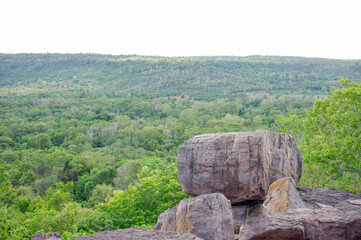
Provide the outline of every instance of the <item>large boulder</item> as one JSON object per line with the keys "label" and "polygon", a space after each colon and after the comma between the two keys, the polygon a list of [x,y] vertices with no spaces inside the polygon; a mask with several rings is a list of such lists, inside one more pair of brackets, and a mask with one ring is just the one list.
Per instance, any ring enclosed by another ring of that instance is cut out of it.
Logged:
{"label": "large boulder", "polygon": [[213,193],[211,194],[206,194],[190,199],[183,199],[176,207],[169,209],[158,217],[157,225],[154,228],[155,230],[172,231],[183,233],[191,233],[206,240],[234,240],[233,218],[232,216],[231,203],[222,193]]}
{"label": "large boulder", "polygon": [[172,232],[155,231],[149,230],[148,231],[139,229],[123,229],[119,230],[108,231],[98,232],[90,235],[79,237],[73,240],[204,240],[192,234],[187,233],[183,234]]}
{"label": "large boulder", "polygon": [[191,196],[196,196],[207,193],[221,192],[233,203],[249,200],[264,200],[270,184],[279,179],[285,177],[292,177],[297,183],[301,176],[302,170],[302,157],[293,138],[289,134],[283,133],[277,133],[269,131],[258,131],[254,132],[240,132],[207,134],[197,136],[189,140],[178,149],[178,179],[183,191]]}

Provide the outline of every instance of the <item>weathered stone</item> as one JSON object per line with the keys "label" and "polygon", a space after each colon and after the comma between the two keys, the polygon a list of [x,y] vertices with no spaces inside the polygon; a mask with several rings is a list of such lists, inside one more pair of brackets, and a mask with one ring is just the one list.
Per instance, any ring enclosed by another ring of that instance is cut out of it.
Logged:
{"label": "weathered stone", "polygon": [[294,140],[289,134],[281,133],[281,134],[269,131],[255,131],[257,132],[222,133],[199,135],[189,140],[178,149],[178,179],[183,191],[191,196],[197,196],[204,193],[221,192],[233,203],[249,200],[264,200],[269,186],[273,182],[284,177],[293,177],[297,183],[301,175],[302,169],[302,158]]}
{"label": "weathered stone", "polygon": [[290,177],[286,177],[281,179],[280,179],[270,185],[266,199],[263,204],[266,209],[270,211],[282,212],[286,212],[290,209],[305,208],[305,204],[302,200],[298,192],[297,192],[294,180]]}
{"label": "weathered stone", "polygon": [[234,240],[233,219],[230,201],[221,193],[213,193],[211,194],[206,194],[190,199],[183,199],[176,207],[169,209],[158,217],[158,223],[153,229],[165,231],[174,231],[182,233],[191,233],[201,238],[208,240]]}
{"label": "weathered stone", "polygon": [[308,208],[311,208],[318,207],[314,204],[318,203],[326,205],[334,206],[339,203],[346,200],[355,199],[361,199],[361,194],[355,194],[349,191],[344,191],[335,189],[319,188],[311,189],[300,187],[298,187],[297,190]]}
{"label": "weathered stone", "polygon": [[108,231],[98,232],[87,236],[83,236],[73,240],[204,240],[199,238],[192,234],[187,233],[183,234],[174,232],[154,231],[150,230],[132,229],[131,230],[125,229]]}
{"label": "weathered stone", "polygon": [[51,233],[45,233],[44,235],[36,234],[32,236],[31,240],[61,240],[61,235],[57,232],[53,232]]}
{"label": "weathered stone", "polygon": [[357,200],[347,200],[333,206],[315,203],[314,209],[306,208],[291,209],[286,212],[277,212],[269,211],[261,205],[251,211],[240,229],[239,240],[258,240],[262,239],[299,240],[327,240],[331,239],[336,240],[361,240],[361,199]]}

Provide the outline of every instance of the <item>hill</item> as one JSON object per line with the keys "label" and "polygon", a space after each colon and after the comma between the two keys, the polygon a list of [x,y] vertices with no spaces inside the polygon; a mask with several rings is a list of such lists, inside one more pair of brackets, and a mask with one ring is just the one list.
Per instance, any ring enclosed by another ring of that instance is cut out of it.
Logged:
{"label": "hill", "polygon": [[226,98],[233,99],[243,93],[256,93],[269,92],[282,95],[286,94],[305,95],[322,95],[334,89],[338,84],[338,80],[342,77],[352,80],[361,79],[361,60],[340,60],[313,58],[266,56],[232,57],[180,57],[120,56],[88,54],[0,54],[0,94],[5,95],[13,92],[16,87],[16,94],[34,89],[38,92],[46,87],[47,93],[60,90],[63,94],[67,92],[80,95],[93,94],[123,97],[131,94],[137,96],[144,96],[152,98],[187,95],[198,100],[214,100],[220,98]]}

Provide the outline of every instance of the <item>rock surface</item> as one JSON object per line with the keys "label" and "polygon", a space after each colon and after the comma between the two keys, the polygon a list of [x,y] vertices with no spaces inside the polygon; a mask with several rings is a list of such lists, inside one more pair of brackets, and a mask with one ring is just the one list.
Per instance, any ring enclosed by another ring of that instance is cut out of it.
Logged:
{"label": "rock surface", "polygon": [[240,229],[239,240],[274,239],[289,240],[293,239],[306,240],[357,240],[361,239],[361,199],[356,200],[347,200],[340,203],[334,207],[327,205],[318,204],[319,208],[317,209],[302,208],[289,210],[288,212],[271,212],[260,206],[251,212],[247,220]]}
{"label": "rock surface", "polygon": [[305,208],[306,206],[296,189],[295,182],[291,177],[287,177],[278,180],[270,185],[266,199],[263,204],[265,208],[270,211],[281,212],[285,212],[290,209]]}
{"label": "rock surface", "polygon": [[257,131],[251,132],[219,133],[200,135],[189,140],[179,148],[177,164],[178,166],[178,179],[183,191],[191,196],[197,196],[204,193],[221,192],[233,203],[249,200],[264,200],[269,186],[273,182],[283,177],[293,177],[297,183],[301,175],[302,169],[302,157],[293,138],[288,134],[283,133],[281,134],[269,131]]}
{"label": "rock surface", "polygon": [[87,236],[83,236],[73,240],[204,240],[199,238],[192,234],[186,233],[188,234],[182,234],[174,232],[155,231],[149,230],[134,230],[136,229],[130,230],[125,229],[121,230],[118,230],[98,232]]}
{"label": "rock surface", "polygon": [[153,228],[156,230],[169,231],[174,231],[182,233],[191,233],[201,238],[208,240],[233,240],[234,238],[233,219],[230,201],[221,193],[213,193],[211,194],[206,194],[190,199],[183,199],[176,207],[169,209],[158,217],[157,225]]}
{"label": "rock surface", "polygon": [[32,236],[31,240],[61,240],[61,235],[57,232],[53,232],[51,233],[45,233],[44,235],[36,234]]}
{"label": "rock surface", "polygon": [[344,191],[335,189],[319,188],[311,189],[300,187],[298,187],[297,190],[308,208],[313,208],[317,207],[316,203],[318,203],[326,205],[334,206],[343,201],[353,199],[361,199],[361,194],[355,194],[349,191]]}
{"label": "rock surface", "polygon": [[[250,201],[239,204],[233,204],[232,209],[234,220],[235,234],[240,233],[238,239],[243,240],[270,239],[308,239],[312,240],[327,239],[345,239],[354,240],[361,239],[361,194],[355,194],[349,192],[333,189],[318,188],[314,189],[300,188],[294,189],[294,182],[288,178],[283,178],[270,185],[267,197],[263,204],[261,202]],[[292,206],[285,209],[287,205]],[[290,198],[290,194],[295,196]],[[289,190],[293,188],[292,193]]]}

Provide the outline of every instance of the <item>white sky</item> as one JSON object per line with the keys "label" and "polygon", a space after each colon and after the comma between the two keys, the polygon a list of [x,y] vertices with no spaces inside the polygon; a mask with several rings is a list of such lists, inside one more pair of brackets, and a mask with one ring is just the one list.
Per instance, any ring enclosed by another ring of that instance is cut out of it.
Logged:
{"label": "white sky", "polygon": [[361,0],[213,0],[0,0],[0,53],[47,53],[81,53],[126,54],[176,56],[192,56],[231,55],[235,56],[264,55],[299,56],[351,59],[361,59]]}

